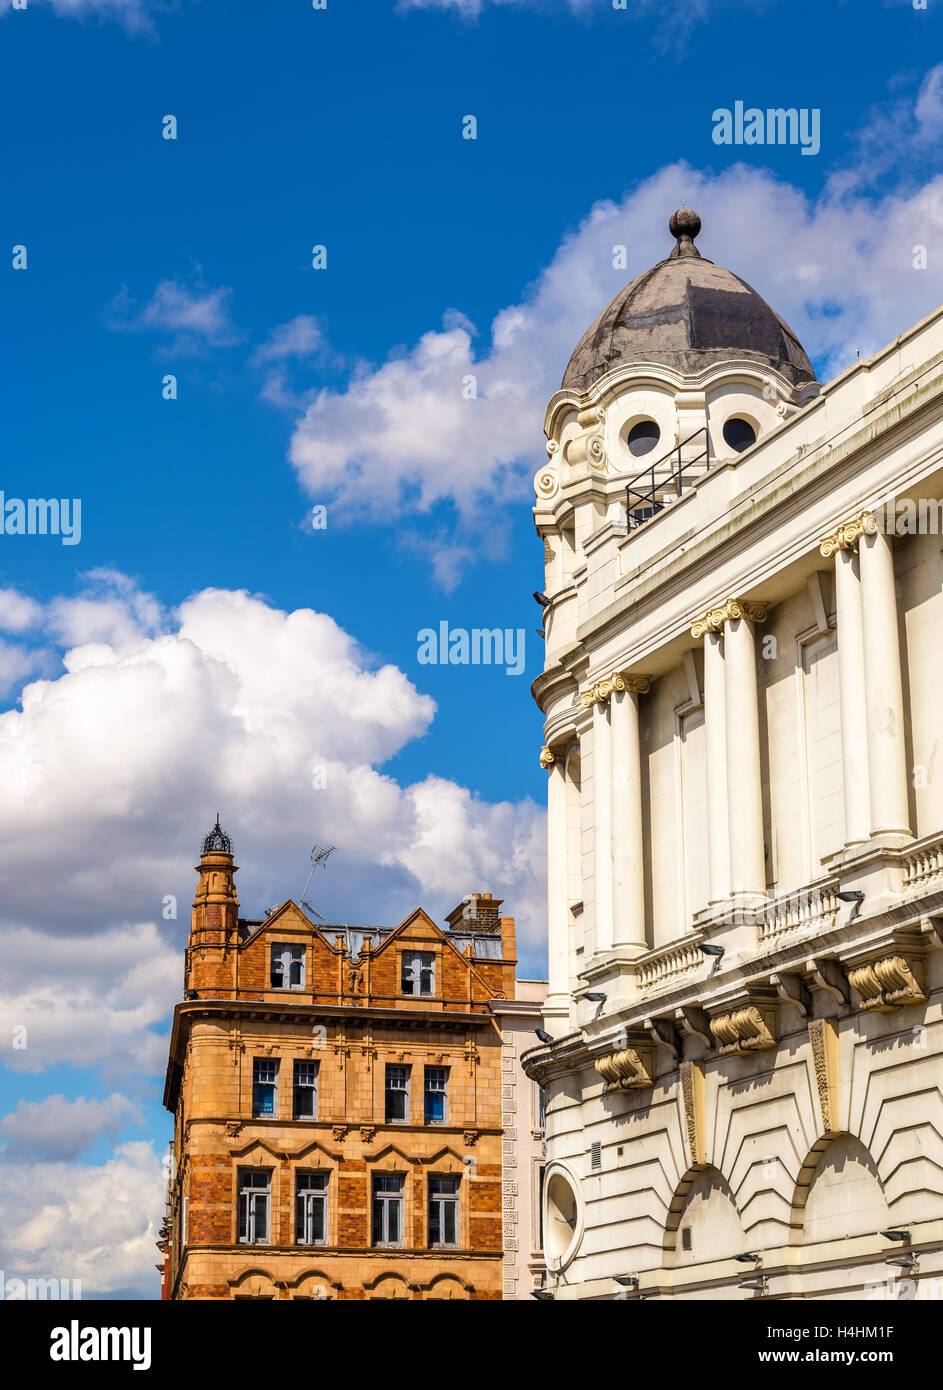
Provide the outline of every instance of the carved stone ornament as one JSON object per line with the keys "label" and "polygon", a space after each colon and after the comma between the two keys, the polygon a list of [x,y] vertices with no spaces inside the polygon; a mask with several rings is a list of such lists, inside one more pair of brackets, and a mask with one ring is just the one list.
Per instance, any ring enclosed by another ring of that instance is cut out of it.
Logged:
{"label": "carved stone ornament", "polygon": [[360,1129],[360,1138],[362,1143],[367,1144],[372,1143],[375,1137],[376,1131],[375,1126],[362,1126]]}
{"label": "carved stone ornament", "polygon": [[691,628],[691,636],[697,640],[709,633],[721,632],[726,622],[745,619],[758,623],[764,622],[767,616],[768,604],[760,601],[739,600],[729,596],[723,603],[709,609],[705,615],[694,622]]}
{"label": "carved stone ornament", "polygon": [[861,997],[861,1010],[888,1010],[912,1004],[925,1002],[923,962],[918,958],[909,958],[899,955],[888,955],[867,964],[852,968],[847,971],[848,981]]}
{"label": "carved stone ornament", "polygon": [[534,477],[534,488],[537,498],[548,501],[555,497],[559,489],[559,478],[555,469],[549,466],[545,466],[538,470]]}
{"label": "carved stone ornament", "polygon": [[346,1137],[349,1127],[345,1125],[336,1125],[332,1127],[332,1136],[335,1141],[341,1141]]}
{"label": "carved stone ornament", "polygon": [[705,1164],[705,1081],[703,1064],[695,1061],[682,1061],[679,1066],[679,1074],[689,1159],[691,1165],[696,1167]]}
{"label": "carved stone ornament", "polygon": [[775,1008],[762,1011],[754,1004],[711,1018],[709,1026],[720,1053],[746,1052],[775,1046]]}
{"label": "carved stone ornament", "polygon": [[594,704],[607,702],[613,693],[627,691],[637,694],[647,694],[650,690],[650,677],[642,675],[633,675],[623,671],[614,671],[611,675],[595,683],[580,695],[580,702],[583,708],[588,708]]}
{"label": "carved stone ornament", "polygon": [[539,760],[540,766],[545,769],[549,768],[555,760],[552,750],[548,746],[544,746],[540,749]]}
{"label": "carved stone ornament", "polygon": [[823,1134],[833,1134],[839,1132],[838,1105],[838,1076],[839,1056],[837,1022],[833,1019],[809,1020],[808,1026],[814,1072],[819,1103],[822,1130]]}
{"label": "carved stone ornament", "polygon": [[479,1137],[479,1130],[472,1128],[468,1128],[463,1131],[463,1141],[466,1146],[471,1147],[475,1145]]}
{"label": "carved stone ornament", "polygon": [[227,1122],[226,1129],[227,1136],[231,1138],[237,1138],[243,1127],[242,1121],[231,1121]]}
{"label": "carved stone ornament", "polygon": [[629,1048],[595,1060],[595,1069],[606,1083],[606,1089],[621,1090],[645,1088],[653,1085],[652,1064],[650,1056],[642,1056],[640,1050],[633,1048]]}
{"label": "carved stone ornament", "polygon": [[876,533],[878,529],[876,519],[871,511],[863,511],[859,516],[839,526],[835,532],[823,538],[820,543],[820,553],[826,558],[841,550],[856,548],[858,542],[863,535]]}

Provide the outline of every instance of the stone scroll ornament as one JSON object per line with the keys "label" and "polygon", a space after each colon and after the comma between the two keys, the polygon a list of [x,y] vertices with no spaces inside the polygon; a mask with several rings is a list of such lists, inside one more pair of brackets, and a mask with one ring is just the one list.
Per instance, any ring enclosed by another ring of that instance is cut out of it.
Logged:
{"label": "stone scroll ornament", "polygon": [[649,676],[633,675],[620,671],[616,671],[606,678],[595,683],[585,691],[581,693],[580,702],[583,708],[588,708],[594,704],[607,702],[613,693],[628,691],[638,694],[647,694],[650,690],[650,680]]}
{"label": "stone scroll ornament", "polygon": [[854,549],[863,535],[876,533],[878,529],[877,520],[871,511],[863,511],[859,516],[841,525],[831,534],[823,538],[820,544],[820,553],[827,558],[841,550]]}
{"label": "stone scroll ornament", "polygon": [[691,636],[697,640],[707,634],[721,632],[726,622],[745,619],[757,623],[763,623],[767,617],[768,604],[760,601],[739,600],[731,597],[711,609],[702,617],[694,621],[691,628]]}

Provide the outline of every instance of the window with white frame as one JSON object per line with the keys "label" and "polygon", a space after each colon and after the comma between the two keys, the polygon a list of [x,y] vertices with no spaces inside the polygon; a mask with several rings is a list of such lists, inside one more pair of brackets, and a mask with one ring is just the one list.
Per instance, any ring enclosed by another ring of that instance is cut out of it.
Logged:
{"label": "window with white frame", "polygon": [[299,1172],[296,1177],[295,1242],[300,1245],[323,1245],[327,1243],[327,1212],[329,1175],[325,1172]]}
{"label": "window with white frame", "polygon": [[317,1119],[318,1079],[319,1063],[315,1061],[301,1060],[296,1059],[294,1063],[293,1090],[293,1119]]}
{"label": "window with white frame", "polygon": [[277,1117],[278,1110],[277,1101],[279,1060],[274,1058],[257,1058],[253,1062],[253,1117]]}
{"label": "window with white frame", "polygon": [[387,1123],[409,1123],[409,1082],[410,1068],[404,1065],[387,1064],[385,1078],[385,1119]]}
{"label": "window with white frame", "polygon": [[401,959],[402,979],[401,979],[403,995],[422,996],[432,996],[435,992],[435,955],[431,952],[403,952]]}
{"label": "window with white frame", "polygon": [[426,1066],[424,1070],[424,1123],[428,1125],[448,1123],[448,1083],[449,1069],[442,1066]]}
{"label": "window with white frame", "polygon": [[403,1200],[405,1180],[401,1174],[375,1174],[373,1178],[372,1213],[372,1243],[376,1246],[401,1246],[403,1242]]}
{"label": "window with white frame", "polygon": [[238,1239],[240,1243],[259,1244],[269,1244],[270,1213],[271,1170],[255,1169],[240,1169],[238,1175]]}
{"label": "window with white frame", "polygon": [[270,987],[274,989],[284,989],[303,990],[305,986],[305,947],[299,945],[273,944],[271,948]]}
{"label": "window with white frame", "polygon": [[459,1199],[460,1177],[430,1174],[428,1180],[428,1243],[430,1247],[455,1246],[459,1244]]}

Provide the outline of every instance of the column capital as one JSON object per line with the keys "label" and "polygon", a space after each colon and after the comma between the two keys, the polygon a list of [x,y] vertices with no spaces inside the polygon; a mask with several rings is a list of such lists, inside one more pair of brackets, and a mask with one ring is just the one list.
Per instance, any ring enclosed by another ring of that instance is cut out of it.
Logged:
{"label": "column capital", "polygon": [[877,520],[871,510],[864,510],[856,517],[840,525],[835,531],[820,541],[820,553],[827,558],[839,551],[849,549],[855,549],[859,540],[863,535],[876,533],[878,529]]}
{"label": "column capital", "polygon": [[697,639],[709,633],[721,632],[726,621],[746,619],[752,622],[762,623],[766,620],[768,605],[765,601],[742,600],[729,597],[721,603],[711,608],[701,617],[694,621],[691,627],[691,636]]}
{"label": "column capital", "polygon": [[627,691],[638,694],[645,694],[650,692],[650,677],[632,674],[622,671],[615,671],[607,677],[595,683],[580,695],[581,705],[585,708],[608,701],[613,693]]}

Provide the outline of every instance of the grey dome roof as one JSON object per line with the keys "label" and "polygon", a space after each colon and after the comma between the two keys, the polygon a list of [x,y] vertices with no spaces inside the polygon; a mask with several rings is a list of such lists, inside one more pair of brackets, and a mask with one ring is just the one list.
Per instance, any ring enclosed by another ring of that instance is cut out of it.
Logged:
{"label": "grey dome roof", "polygon": [[669,257],[632,280],[613,300],[583,335],[571,356],[561,387],[582,393],[607,371],[627,363],[648,362],[670,366],[685,374],[693,374],[714,363],[736,357],[776,368],[795,386],[816,380],[809,358],[789,327],[759,294],[738,276],[702,257],[693,242],[701,227],[700,220],[691,209],[681,209],[672,216],[668,225],[677,242]]}

